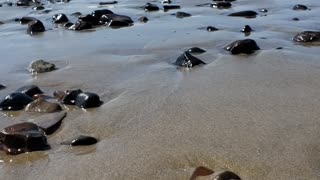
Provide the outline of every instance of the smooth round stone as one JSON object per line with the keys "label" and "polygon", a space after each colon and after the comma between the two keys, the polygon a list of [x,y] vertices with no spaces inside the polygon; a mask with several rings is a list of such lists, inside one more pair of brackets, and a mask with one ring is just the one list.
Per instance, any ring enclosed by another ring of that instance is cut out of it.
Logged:
{"label": "smooth round stone", "polygon": [[160,8],[156,5],[151,3],[146,3],[144,7],[144,10],[147,11],[158,11],[159,9]]}
{"label": "smooth round stone", "polygon": [[8,95],[0,102],[0,110],[19,110],[23,109],[26,105],[33,101],[33,99],[27,95],[23,93],[12,93]]}
{"label": "smooth round stone", "polygon": [[62,109],[60,105],[56,103],[49,102],[44,99],[40,98],[41,99],[37,99],[30,103],[26,106],[25,111],[30,112],[48,113],[59,112],[57,111],[62,111]]}
{"label": "smooth round stone", "polygon": [[201,54],[205,52],[206,52],[206,51],[198,47],[193,47],[187,50],[187,51],[192,54]]}
{"label": "smooth round stone", "polygon": [[57,14],[55,14],[52,18],[54,23],[60,24],[61,23],[65,23],[69,21],[69,20],[65,14],[61,13]]}
{"label": "smooth round stone", "polygon": [[100,10],[96,10],[91,13],[92,16],[98,19],[99,19],[103,16],[101,15],[111,14],[115,14],[110,10],[106,9],[102,9]]}
{"label": "smooth round stone", "polygon": [[293,40],[297,42],[319,42],[320,40],[320,31],[305,31],[300,33],[299,33],[295,36],[294,36]]}
{"label": "smooth round stone", "polygon": [[102,102],[97,94],[88,92],[82,92],[84,93],[80,93],[76,98],[75,103],[78,107],[83,108],[90,108],[99,107],[102,103]]}
{"label": "smooth round stone", "polygon": [[71,16],[81,16],[83,14],[80,12],[74,12],[76,13],[72,13]]}
{"label": "smooth round stone", "polygon": [[0,141],[3,146],[3,149],[9,154],[15,155],[21,153],[34,151],[45,150],[49,149],[50,147],[47,142],[47,139],[43,130],[35,124],[34,123],[26,122],[22,122],[24,123],[20,123],[13,125],[9,126],[3,129],[0,133]]}
{"label": "smooth round stone", "polygon": [[103,23],[110,23],[112,21],[119,22],[123,22],[124,24],[124,25],[128,26],[132,24],[133,22],[133,20],[128,16],[116,14],[104,14],[106,15],[102,15],[101,19],[100,17],[100,22]]}
{"label": "smooth round stone", "polygon": [[187,68],[191,68],[198,65],[202,64],[206,64],[206,63],[197,58],[193,56],[187,51],[185,52],[177,58],[176,62],[174,64],[177,66]]}
{"label": "smooth round stone", "polygon": [[6,88],[7,87],[1,84],[0,85],[0,90],[1,90]]}
{"label": "smooth round stone", "polygon": [[39,5],[40,6],[36,6],[32,8],[32,9],[36,11],[43,10],[45,9],[43,6]]}
{"label": "smooth round stone", "polygon": [[149,20],[147,17],[143,16],[138,19],[140,22],[147,23]]}
{"label": "smooth round stone", "polygon": [[294,10],[308,10],[308,7],[304,5],[300,4],[298,4],[294,6],[293,9]]}
{"label": "smooth round stone", "polygon": [[257,13],[254,11],[249,10],[247,11],[242,11],[229,14],[228,16],[242,17],[251,18],[256,17]]}
{"label": "smooth round stone", "polygon": [[17,6],[30,6],[32,2],[32,0],[17,0],[16,3]]}
{"label": "smooth round stone", "polygon": [[263,8],[259,10],[261,11],[259,12],[267,13],[269,11],[267,9]]}
{"label": "smooth round stone", "polygon": [[71,140],[66,141],[61,143],[62,145],[79,146],[87,146],[92,145],[97,143],[99,141],[96,138],[89,136],[80,135],[76,137],[71,139]]}
{"label": "smooth round stone", "polygon": [[99,2],[99,5],[109,5],[116,4],[119,2],[115,1],[108,1],[106,2]]}
{"label": "smooth round stone", "polygon": [[82,16],[78,17],[78,21],[82,21],[88,23],[86,24],[97,25],[101,25],[100,21],[99,23],[99,18],[95,16],[93,16],[89,14],[89,15]]}
{"label": "smooth round stone", "polygon": [[164,5],[163,7],[164,11],[166,11],[175,9],[179,9],[182,8],[178,5]]}
{"label": "smooth round stone", "polygon": [[242,54],[240,53],[247,54],[251,54],[255,52],[256,50],[260,50],[259,46],[257,44],[254,40],[250,39],[245,39],[243,40],[239,40],[235,41],[227,46],[225,49],[228,51],[230,51],[230,53],[235,55],[236,54]]}
{"label": "smooth round stone", "polygon": [[92,24],[85,21],[79,20],[78,21],[67,29],[71,30],[75,30],[77,31],[89,29],[93,28]]}
{"label": "smooth round stone", "polygon": [[17,19],[15,20],[20,22],[20,24],[25,24],[29,23],[33,21],[35,21],[39,20],[33,17],[23,17],[19,19]]}
{"label": "smooth round stone", "polygon": [[43,73],[52,71],[56,69],[56,66],[52,63],[45,61],[41,59],[40,60],[36,60],[31,62],[28,69],[29,69],[29,72],[34,73]]}
{"label": "smooth round stone", "polygon": [[294,18],[291,20],[295,21],[299,21],[301,19],[297,18]]}
{"label": "smooth round stone", "polygon": [[210,5],[212,8],[225,9],[229,8],[233,5],[229,2],[223,2],[225,1],[221,2],[217,2]]}
{"label": "smooth round stone", "polygon": [[77,96],[81,93],[82,93],[82,90],[80,89],[76,89],[78,90],[74,90],[58,91],[54,92],[54,96],[58,98],[60,102],[61,101],[64,104],[71,105],[75,105]]}
{"label": "smooth round stone", "polygon": [[34,85],[25,85],[27,86],[23,86],[19,88],[14,92],[18,93],[22,93],[28,95],[29,97],[33,97],[35,95],[39,94],[43,94],[43,92],[38,86]]}
{"label": "smooth round stone", "polygon": [[198,177],[204,176],[208,176],[214,173],[214,171],[208,168],[201,166],[196,168],[194,169],[196,170],[194,170],[192,175],[190,179],[191,180],[197,180]]}
{"label": "smooth round stone", "polygon": [[252,29],[249,25],[245,25],[241,30],[241,32],[248,33],[252,31]]}
{"label": "smooth round stone", "polygon": [[184,12],[176,12],[176,14],[175,14],[177,18],[180,18],[191,17],[192,15],[188,13]]}
{"label": "smooth round stone", "polygon": [[222,171],[214,173],[213,178],[213,180],[241,180],[241,178],[237,175],[234,173],[230,171]]}
{"label": "smooth round stone", "polygon": [[28,27],[27,32],[32,35],[32,34],[41,33],[39,32],[44,32],[45,30],[45,28],[43,24],[40,20],[35,20],[37,21],[33,21],[29,23],[28,22]]}
{"label": "smooth round stone", "polygon": [[220,30],[212,26],[209,26],[205,29],[208,29],[206,30],[210,32]]}
{"label": "smooth round stone", "polygon": [[127,22],[121,21],[111,20],[108,24],[109,27],[114,28],[128,27],[132,25],[133,24],[131,24]]}

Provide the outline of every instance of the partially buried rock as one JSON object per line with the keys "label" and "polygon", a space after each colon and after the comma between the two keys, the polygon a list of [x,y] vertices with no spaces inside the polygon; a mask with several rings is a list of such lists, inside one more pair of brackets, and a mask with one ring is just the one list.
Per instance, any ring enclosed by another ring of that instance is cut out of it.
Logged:
{"label": "partially buried rock", "polygon": [[16,3],[17,6],[29,6],[34,2],[31,0],[17,0]]}
{"label": "partially buried rock", "polygon": [[206,52],[206,51],[198,47],[193,47],[187,50],[187,51],[192,54],[201,54],[205,52]]}
{"label": "partially buried rock", "polygon": [[42,94],[43,92],[38,86],[34,85],[27,85],[22,87],[21,87],[16,90],[15,92],[18,93],[22,93],[28,95],[29,97],[33,97],[33,96],[38,94]]}
{"label": "partially buried rock", "polygon": [[8,154],[15,155],[26,152],[45,150],[48,150],[50,147],[47,142],[47,139],[43,130],[36,125],[32,123],[26,122],[22,122],[24,123],[20,123],[13,125],[9,126],[3,129],[0,133],[0,141],[3,146],[3,150],[7,152]]}
{"label": "partially buried rock", "polygon": [[176,62],[174,64],[178,66],[187,68],[191,68],[198,65],[202,64],[206,64],[206,63],[197,58],[193,56],[188,52],[187,51],[185,52],[177,58]]}
{"label": "partially buried rock", "polygon": [[32,8],[32,9],[36,11],[42,10],[46,9],[43,7],[45,6],[39,5]]}
{"label": "partially buried rock", "polygon": [[242,11],[229,14],[229,16],[242,17],[251,18],[256,17],[257,13],[254,11],[249,10],[247,11]]}
{"label": "partially buried rock", "polygon": [[147,11],[158,11],[159,9],[160,8],[156,5],[151,3],[146,3],[144,7],[144,10]]}
{"label": "partially buried rock", "polygon": [[8,95],[0,102],[0,110],[19,110],[23,109],[26,105],[33,101],[33,99],[27,95],[23,93],[12,93]]}
{"label": "partially buried rock", "polygon": [[61,13],[57,14],[52,17],[54,23],[60,24],[61,23],[65,23],[69,21],[69,20],[65,14]]}
{"label": "partially buried rock", "polygon": [[65,112],[56,112],[58,113],[53,113],[44,115],[31,120],[30,121],[40,127],[46,134],[46,135],[50,135],[54,133],[54,132],[58,130],[62,123],[62,120],[66,117],[67,113]]}
{"label": "partially buried rock", "polygon": [[95,16],[89,14],[89,15],[82,16],[78,17],[78,21],[82,21],[95,26],[100,25],[102,25],[102,23],[100,23],[99,18]]}
{"label": "partially buried rock", "polygon": [[119,2],[115,1],[108,1],[106,2],[99,2],[99,5],[107,5],[116,4]]}
{"label": "partially buried rock", "polygon": [[62,109],[60,105],[56,103],[46,101],[45,99],[39,98],[30,103],[26,106],[25,111],[30,112],[48,113],[59,112],[57,111],[62,111]]}
{"label": "partially buried rock", "polygon": [[99,19],[103,16],[101,15],[111,14],[115,14],[110,10],[106,9],[102,9],[100,10],[96,10],[91,13],[92,16],[98,19]]}
{"label": "partially buried rock", "polygon": [[178,5],[164,5],[163,7],[164,11],[166,11],[174,9],[178,9],[182,8]]}
{"label": "partially buried rock", "polygon": [[133,21],[129,16],[116,14],[104,14],[106,15],[102,15],[100,19],[100,22],[103,23],[110,23],[111,21],[120,22],[127,23],[125,24],[129,25],[133,24]]}
{"label": "partially buried rock", "polygon": [[61,143],[62,145],[79,146],[86,146],[95,144],[99,141],[95,138],[90,136],[79,135],[81,136],[78,136],[74,138],[72,138],[72,139]]}
{"label": "partially buried rock", "polygon": [[245,25],[241,30],[241,32],[248,33],[252,31],[252,29],[249,25]]}
{"label": "partially buried rock", "polygon": [[28,69],[30,71],[28,72],[35,73],[43,73],[52,71],[56,69],[56,68],[55,64],[45,61],[41,59],[40,60],[36,60],[31,62]]}
{"label": "partially buried rock", "polygon": [[35,21],[39,20],[33,17],[29,17],[25,16],[27,17],[23,17],[19,19],[17,19],[15,20],[20,22],[20,24],[25,24],[29,23],[33,21]]}
{"label": "partially buried rock", "polygon": [[294,6],[293,9],[294,10],[308,10],[308,7],[304,5],[300,4],[298,4]]}
{"label": "partially buried rock", "polygon": [[191,180],[195,180],[198,178],[196,177],[203,176],[208,176],[214,173],[214,171],[208,168],[201,166],[199,167],[197,167],[194,171],[190,179]]}
{"label": "partially buried rock", "polygon": [[217,2],[210,5],[211,7],[221,9],[226,9],[231,7],[233,5],[229,2],[225,2],[224,1],[220,2]]}
{"label": "partially buried rock", "polygon": [[42,32],[46,31],[45,30],[45,28],[42,22],[38,20],[34,21],[33,21],[29,23],[28,22],[28,27],[27,32],[30,34],[34,34]]}
{"label": "partially buried rock", "polygon": [[63,24],[64,27],[69,28],[74,25],[74,24],[70,22],[66,22],[68,23]]}
{"label": "partially buried rock", "polygon": [[68,29],[72,30],[76,30],[76,31],[89,29],[93,28],[92,24],[82,20],[78,20],[77,22],[76,20],[76,23],[70,26]]}
{"label": "partially buried rock", "polygon": [[205,29],[208,29],[206,30],[210,32],[220,30],[212,26],[209,26]]}
{"label": "partially buried rock", "polygon": [[191,14],[184,12],[176,12],[176,14],[175,14],[177,18],[180,18],[191,17]]}
{"label": "partially buried rock", "polygon": [[241,178],[237,175],[234,173],[230,171],[222,171],[214,173],[213,178],[213,180],[241,180]]}
{"label": "partially buried rock", "polygon": [[306,31],[299,33],[295,36],[294,36],[293,40],[297,42],[304,42],[302,43],[309,42],[319,42],[320,40],[320,31]]}
{"label": "partially buried rock", "polygon": [[294,18],[291,20],[295,21],[299,21],[301,19],[297,18]]}
{"label": "partially buried rock", "polygon": [[143,16],[138,19],[140,22],[147,23],[149,19],[147,17]]}
{"label": "partially buried rock", "polygon": [[226,47],[225,48],[226,50],[231,52],[231,54],[242,54],[240,53],[247,54],[251,54],[255,52],[256,50],[260,50],[259,46],[257,44],[254,40],[250,39],[245,39],[243,40],[238,40],[230,44]]}
{"label": "partially buried rock", "polygon": [[121,21],[111,20],[108,24],[109,27],[114,28],[118,28],[131,26],[133,24],[127,23],[129,22]]}
{"label": "partially buried rock", "polygon": [[97,94],[88,92],[82,92],[84,93],[80,93],[76,98],[75,103],[78,107],[83,108],[89,108],[98,107],[104,102],[102,102]]}
{"label": "partially buried rock", "polygon": [[73,90],[59,91],[55,91],[54,93],[54,97],[58,98],[59,101],[61,101],[61,103],[69,105],[75,105],[77,96],[81,93],[82,93],[82,90],[78,89],[77,90]]}
{"label": "partially buried rock", "polygon": [[0,90],[1,90],[6,88],[7,87],[1,84],[0,85]]}

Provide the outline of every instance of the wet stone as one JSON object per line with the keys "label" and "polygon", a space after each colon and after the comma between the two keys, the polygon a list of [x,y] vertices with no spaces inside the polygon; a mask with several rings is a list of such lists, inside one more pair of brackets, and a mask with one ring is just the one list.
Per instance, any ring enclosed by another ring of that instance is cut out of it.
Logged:
{"label": "wet stone", "polygon": [[151,3],[146,3],[144,7],[144,10],[147,11],[158,11],[159,9],[160,8],[156,5]]}
{"label": "wet stone", "polygon": [[30,6],[32,4],[32,0],[18,0],[17,2],[16,0],[16,5],[19,6]]}
{"label": "wet stone", "polygon": [[40,6],[36,6],[32,8],[32,9],[36,11],[43,10],[45,9],[43,6],[39,5]]}
{"label": "wet stone", "polygon": [[7,87],[1,84],[0,85],[0,90],[1,90],[6,88]]}
{"label": "wet stone", "polygon": [[40,13],[42,14],[47,14],[51,12],[53,10],[45,10]]}
{"label": "wet stone", "polygon": [[219,2],[213,3],[210,5],[212,8],[225,9],[229,8],[233,5],[229,2],[227,2],[221,1],[223,2]]}
{"label": "wet stone", "polygon": [[182,8],[178,5],[165,5],[164,4],[163,9],[166,11],[174,9],[178,9]]}
{"label": "wet stone", "polygon": [[92,24],[85,21],[79,20],[77,22],[68,28],[68,29],[72,30],[76,30],[76,31],[80,30],[84,30],[93,28]]}
{"label": "wet stone", "polygon": [[60,127],[64,118],[66,117],[67,113],[65,112],[55,112],[57,113],[52,113],[41,116],[31,120],[30,121],[40,127],[46,134],[46,135],[50,135],[57,131]]}
{"label": "wet stone", "polygon": [[75,103],[78,107],[83,108],[91,108],[98,107],[103,103],[100,99],[100,98],[97,94],[88,92],[82,92],[84,93],[80,93],[76,98]]}
{"label": "wet stone", "polygon": [[103,16],[101,15],[111,14],[115,14],[110,10],[106,9],[102,9],[100,10],[96,10],[91,13],[92,16],[98,19],[99,19]]}
{"label": "wet stone", "polygon": [[56,14],[51,18],[53,19],[53,23],[58,23],[56,24],[65,23],[69,21],[69,20],[65,14],[59,13],[60,14]]}
{"label": "wet stone", "polygon": [[84,15],[86,16],[82,16],[78,17],[78,21],[82,21],[88,23],[86,24],[96,25],[94,26],[98,25],[101,25],[100,21],[99,23],[99,18],[97,16],[89,15]]}
{"label": "wet stone", "polygon": [[26,106],[25,111],[30,112],[48,113],[59,112],[57,111],[62,111],[62,109],[60,105],[56,103],[46,101],[45,99],[39,98],[30,103]]}
{"label": "wet stone", "polygon": [[23,17],[19,19],[17,19],[15,20],[20,22],[20,24],[25,24],[29,23],[33,21],[37,21],[38,19],[31,17]]}
{"label": "wet stone", "polygon": [[191,17],[192,15],[188,13],[184,12],[176,12],[176,14],[175,14],[177,18],[180,18]]}
{"label": "wet stone", "polygon": [[267,9],[263,8],[259,10],[261,11],[259,12],[267,13],[269,11]]}
{"label": "wet stone", "polygon": [[308,7],[304,5],[300,4],[298,4],[294,6],[293,9],[294,10],[308,10]]}
{"label": "wet stone", "polygon": [[254,11],[249,10],[247,11],[242,11],[229,14],[229,16],[242,17],[251,18],[256,17],[257,13]]}
{"label": "wet stone", "polygon": [[36,60],[31,62],[28,68],[29,72],[34,73],[42,73],[49,72],[55,70],[56,70],[56,66],[52,63],[45,61],[41,59],[40,60]]}
{"label": "wet stone", "polygon": [[165,4],[171,4],[173,2],[170,0],[164,0],[160,3]]}
{"label": "wet stone", "polygon": [[212,26],[209,26],[205,29],[210,32],[220,30]]}
{"label": "wet stone", "polygon": [[252,31],[252,29],[249,25],[245,25],[241,30],[241,32],[248,33]]}
{"label": "wet stone", "polygon": [[291,20],[295,21],[299,21],[301,19],[297,18],[294,18]]}
{"label": "wet stone", "polygon": [[306,31],[299,33],[295,36],[294,36],[293,40],[297,42],[320,42],[320,31]]}
{"label": "wet stone", "polygon": [[43,92],[39,87],[35,85],[28,85],[21,87],[16,90],[15,92],[17,93],[21,93],[25,94],[30,97],[33,97],[35,95],[44,93]]}
{"label": "wet stone", "polygon": [[80,135],[76,137],[71,139],[71,140],[66,141],[61,143],[62,145],[79,146],[86,146],[95,144],[99,141],[96,138],[89,136]]}
{"label": "wet stone", "polygon": [[33,99],[27,95],[23,93],[12,93],[8,95],[0,102],[0,110],[19,110],[23,109],[26,105],[33,101]]}
{"label": "wet stone", "polygon": [[185,52],[177,58],[176,62],[174,63],[175,65],[180,67],[191,68],[198,65],[202,64],[206,64],[206,63],[197,58],[193,56],[188,52],[187,51]]}
{"label": "wet stone", "polygon": [[193,47],[187,50],[187,51],[192,54],[201,54],[206,52],[206,51],[198,47]]}
{"label": "wet stone", "polygon": [[241,178],[237,175],[234,173],[230,171],[220,171],[222,172],[218,172],[214,173],[214,174],[213,180],[241,180]]}
{"label": "wet stone", "polygon": [[70,22],[66,22],[68,23],[63,24],[64,27],[69,28],[74,25],[74,24]]}
{"label": "wet stone", "polygon": [[208,176],[214,173],[214,171],[208,168],[201,166],[199,167],[198,167],[194,170],[192,175],[190,179],[191,180],[195,180],[198,178],[196,177],[204,176]]}
{"label": "wet stone", "polygon": [[106,2],[99,2],[99,5],[109,5],[116,4],[119,2],[115,1],[108,1]]}
{"label": "wet stone", "polygon": [[143,16],[138,19],[140,22],[147,23],[149,19],[147,17]]}
{"label": "wet stone", "polygon": [[256,50],[260,50],[259,46],[257,44],[254,40],[250,39],[246,39],[242,40],[238,40],[230,44],[226,47],[225,48],[228,52],[229,50],[231,54],[235,54],[234,55],[243,53],[244,54],[251,54],[255,52]]}
{"label": "wet stone", "polygon": [[60,101],[64,104],[71,105],[75,105],[77,96],[81,93],[82,93],[82,90],[78,89],[77,90],[73,90],[59,91],[54,92],[54,96]]}
{"label": "wet stone", "polygon": [[37,21],[33,21],[29,23],[28,22],[28,27],[27,32],[30,34],[34,34],[42,32],[46,31],[45,30],[45,28],[42,22],[38,20]]}
{"label": "wet stone", "polygon": [[80,12],[74,12],[76,13],[72,13],[71,16],[81,16],[83,14]]}
{"label": "wet stone", "polygon": [[9,154],[16,155],[21,153],[35,151],[46,150],[50,149],[50,146],[48,145],[46,136],[42,129],[35,124],[28,122],[22,122],[24,123],[20,123],[13,125],[9,126],[0,131],[0,141],[3,146],[3,150],[7,152]]}

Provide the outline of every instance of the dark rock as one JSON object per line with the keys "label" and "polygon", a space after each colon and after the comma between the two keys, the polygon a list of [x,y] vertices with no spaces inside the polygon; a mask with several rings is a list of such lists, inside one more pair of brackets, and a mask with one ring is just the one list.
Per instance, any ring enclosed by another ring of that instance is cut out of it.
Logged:
{"label": "dark rock", "polygon": [[68,29],[73,30],[84,30],[93,28],[92,24],[85,21],[79,20],[77,22],[68,28]]}
{"label": "dark rock", "polygon": [[160,3],[167,4],[171,4],[172,1],[170,0],[164,0]]}
{"label": "dark rock", "polygon": [[209,26],[205,29],[208,29],[206,30],[210,32],[220,30],[212,26]]}
{"label": "dark rock", "polygon": [[193,56],[188,52],[187,51],[183,53],[183,54],[179,56],[174,64],[177,66],[188,68],[191,68],[198,65],[202,64],[206,64],[206,63],[197,58]]}
{"label": "dark rock", "polygon": [[7,87],[1,84],[0,85],[0,90],[1,90],[6,88]]}
{"label": "dark rock", "polygon": [[74,25],[74,24],[70,22],[66,22],[68,23],[63,24],[64,27],[69,28]]}
{"label": "dark rock", "polygon": [[283,49],[283,47],[278,47],[275,49],[279,50]]}
{"label": "dark rock", "polygon": [[39,5],[40,6],[36,6],[31,9],[38,11],[39,10],[44,10],[45,8],[43,6]]}
{"label": "dark rock", "polygon": [[87,24],[96,25],[101,25],[100,21],[99,23],[99,18],[97,16],[87,15],[86,16],[82,16],[78,17],[78,21],[83,21],[87,23]]}
{"label": "dark rock", "polygon": [[241,30],[241,32],[248,33],[252,31],[252,29],[249,25],[245,25]]}
{"label": "dark rock", "polygon": [[212,179],[217,180],[241,180],[241,178],[239,176],[232,172],[228,171],[223,171],[219,172],[214,173],[213,177],[214,175],[214,178]]}
{"label": "dark rock", "polygon": [[109,27],[114,28],[118,28],[131,26],[133,24],[126,23],[128,22],[120,21],[111,20],[108,24]]}
{"label": "dark rock", "polygon": [[79,146],[86,146],[95,144],[99,141],[96,138],[88,136],[81,135],[79,136],[78,136],[72,139],[61,143],[62,145]]}
{"label": "dark rock", "polygon": [[214,173],[214,171],[205,167],[199,166],[201,167],[198,167],[194,170],[192,175],[190,179],[191,180],[195,180],[198,178],[196,177],[203,176],[208,176]]}
{"label": "dark rock", "polygon": [[58,23],[64,23],[69,22],[69,20],[65,14],[59,13],[60,14],[55,14],[52,18],[54,23],[60,24]]}
{"label": "dark rock", "polygon": [[229,14],[229,16],[242,17],[251,18],[256,17],[257,13],[254,11],[249,10],[247,11],[242,11]]}
{"label": "dark rock", "polygon": [[206,51],[198,47],[193,47],[187,50],[187,51],[192,54],[201,54],[205,52],[206,52]]}
{"label": "dark rock", "polygon": [[56,66],[52,63],[48,62],[45,61],[40,59],[41,60],[36,60],[31,62],[28,68],[29,72],[34,73],[42,73],[49,72],[55,70],[56,70]]}
{"label": "dark rock", "polygon": [[44,10],[44,12],[43,10],[41,14],[47,14],[53,10]]}
{"label": "dark rock", "polygon": [[29,23],[28,24],[28,28],[27,32],[30,34],[34,34],[42,32],[46,31],[45,30],[45,28],[42,22],[38,20],[34,21],[33,21]]}
{"label": "dark rock", "polygon": [[0,102],[0,110],[19,110],[23,109],[26,105],[33,101],[33,99],[27,95],[22,93],[12,93],[8,95]]}
{"label": "dark rock", "polygon": [[231,52],[231,54],[240,54],[242,53],[247,54],[251,54],[255,52],[256,50],[260,50],[259,46],[258,46],[254,40],[250,39],[246,39],[242,40],[238,40],[230,44],[225,48],[226,50]]}
{"label": "dark rock", "polygon": [[220,2],[217,2],[210,5],[210,6],[214,8],[223,9],[229,8],[233,5],[229,2],[225,2],[224,1]]}
{"label": "dark rock", "polygon": [[64,91],[58,91],[54,92],[54,96],[58,98],[58,100],[62,102],[64,104],[71,105],[75,105],[77,96],[81,93],[82,93],[82,90],[78,89],[76,90],[67,90],[63,92]]}
{"label": "dark rock", "polygon": [[4,22],[0,21],[0,25],[4,24]]}
{"label": "dark rock", "polygon": [[80,12],[74,12],[76,13],[72,13],[71,16],[81,16],[83,14]]}
{"label": "dark rock", "polygon": [[19,19],[17,19],[15,20],[20,22],[20,24],[25,24],[29,23],[33,21],[37,21],[38,19],[31,17],[23,17]]}
{"label": "dark rock", "polygon": [[110,26],[110,22],[113,21],[114,21],[113,24],[117,24],[122,25],[120,24],[126,25],[127,25],[127,26],[132,24],[133,22],[133,20],[128,16],[116,14],[104,14],[106,15],[102,15],[101,19],[100,17],[100,22],[103,23],[109,23],[109,27]]}
{"label": "dark rock", "polygon": [[18,154],[26,152],[45,150],[49,149],[50,147],[47,142],[47,139],[42,129],[40,128],[35,124],[28,122],[22,122],[24,123],[20,123],[13,125],[9,126],[3,129],[0,133],[0,141],[2,145],[3,143],[3,149],[9,154],[15,155]]}
{"label": "dark rock", "polygon": [[35,85],[28,85],[21,87],[16,90],[15,92],[17,93],[21,93],[25,94],[30,97],[32,97],[37,94],[41,94],[43,93],[39,87]]}
{"label": "dark rock", "polygon": [[117,4],[119,2],[115,1],[109,1],[107,2],[99,2],[99,5],[106,5]]}
{"label": "dark rock", "polygon": [[165,5],[164,4],[163,9],[166,11],[174,9],[180,9],[181,7],[177,5]]}
{"label": "dark rock", "polygon": [[269,11],[267,9],[263,8],[259,10],[261,11],[259,12],[267,13]]}
{"label": "dark rock", "polygon": [[159,9],[160,8],[156,5],[151,3],[146,3],[144,7],[144,10],[147,11],[158,11]]}
{"label": "dark rock", "polygon": [[294,18],[291,20],[295,21],[299,21],[301,19],[297,18]]}
{"label": "dark rock", "polygon": [[91,13],[92,16],[98,19],[99,19],[103,16],[101,15],[111,14],[115,14],[113,12],[107,9],[104,9],[100,10],[96,10]]}
{"label": "dark rock", "polygon": [[66,117],[67,113],[65,112],[56,112],[58,113],[53,113],[44,115],[31,120],[31,122],[35,124],[41,128],[46,134],[46,135],[50,135],[54,133],[57,129],[58,130],[62,123],[62,120]]}
{"label": "dark rock", "polygon": [[214,0],[212,1],[225,2],[232,2],[237,0]]}
{"label": "dark rock", "polygon": [[46,101],[45,99],[39,98],[30,103],[26,106],[25,111],[30,112],[48,113],[59,112],[57,111],[62,111],[62,109],[60,105],[56,103]]}
{"label": "dark rock", "polygon": [[83,108],[89,108],[98,107],[103,103],[100,99],[98,95],[93,93],[87,92],[82,92],[84,93],[80,93],[76,98],[75,103],[78,107]]}
{"label": "dark rock", "polygon": [[294,6],[293,9],[294,10],[308,10],[308,7],[304,5],[300,4],[298,4]]}
{"label": "dark rock", "polygon": [[192,15],[188,13],[184,12],[176,12],[176,14],[175,14],[177,18],[180,18],[191,17]]}
{"label": "dark rock", "polygon": [[19,6],[30,6],[32,4],[32,0],[17,0],[16,5]]}
{"label": "dark rock", "polygon": [[319,42],[320,40],[320,31],[305,31],[300,33],[299,33],[295,36],[294,36],[293,40],[297,42]]}
{"label": "dark rock", "polygon": [[140,22],[147,23],[149,19],[147,17],[143,16],[138,19]]}

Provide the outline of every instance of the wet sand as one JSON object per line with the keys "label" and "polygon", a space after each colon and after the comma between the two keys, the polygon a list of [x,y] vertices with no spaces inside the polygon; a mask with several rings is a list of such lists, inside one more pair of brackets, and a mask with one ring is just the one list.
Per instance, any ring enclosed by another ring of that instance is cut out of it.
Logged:
{"label": "wet sand", "polygon": [[[214,170],[225,169],[233,171],[243,179],[320,179],[320,124],[319,120],[320,90],[320,75],[319,46],[303,46],[293,42],[292,37],[299,32],[306,30],[320,30],[319,18],[320,2],[310,0],[298,1],[276,1],[270,0],[259,3],[247,0],[234,2],[232,9],[220,10],[207,7],[194,6],[209,1],[195,1],[177,2],[183,9],[166,12],[161,11],[149,13],[135,7],[144,5],[146,1],[120,1],[118,5],[103,6],[119,14],[129,15],[135,22],[134,26],[120,29],[98,28],[91,32],[74,32],[55,27],[51,22],[50,16],[61,12],[69,15],[77,11],[88,14],[96,8],[97,1],[72,1],[67,4],[50,4],[45,6],[54,9],[49,14],[43,15],[26,8],[16,7],[0,7],[0,20],[5,22],[0,28],[0,52],[2,59],[0,70],[0,82],[8,87],[0,92],[1,98],[24,84],[35,84],[51,94],[55,90],[78,88],[99,94],[105,103],[101,107],[89,110],[69,109],[68,114],[59,131],[47,138],[52,150],[11,156],[1,152],[0,157],[0,179],[165,179],[189,179],[195,167],[204,166]],[[239,30],[246,24],[250,25],[254,30],[248,38],[254,39],[262,50],[250,55],[231,55],[222,48],[235,40],[247,38]],[[187,70],[178,69],[172,64],[183,51],[194,46],[206,49],[206,53],[196,56],[208,64]],[[49,30],[40,35],[32,36],[25,33],[26,27],[11,21],[14,18],[27,15],[38,17]],[[57,71],[31,76],[25,68],[31,61],[40,58],[54,62],[60,67]],[[73,148],[59,145],[60,142],[78,134],[86,134],[99,138],[99,143],[93,146]],[[32,117],[24,112],[7,113],[0,113],[0,127]],[[242,10],[258,10],[266,7],[269,11],[265,17],[259,12],[258,18],[250,19],[225,16],[229,13]],[[193,14],[190,18],[178,19],[170,14],[177,11],[183,11]],[[297,3],[309,6],[311,11],[293,11],[292,7]],[[217,27],[219,31],[213,32],[197,29],[211,25]],[[145,24],[136,21],[143,14],[151,20]],[[300,21],[291,21],[295,17],[299,17]],[[275,48],[284,47],[280,51]]]}

